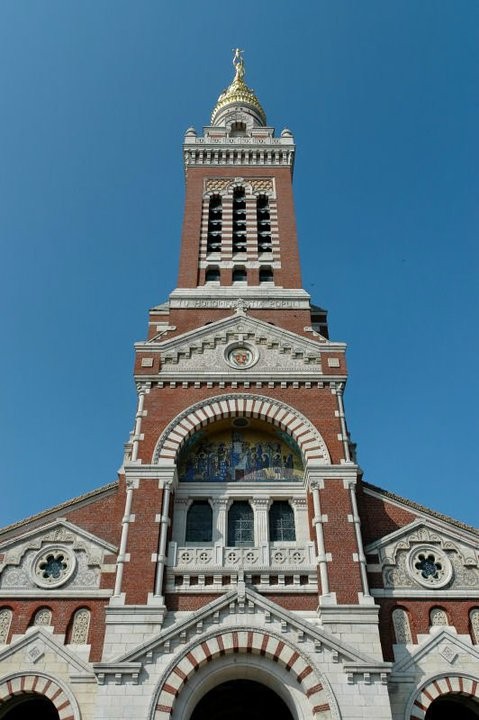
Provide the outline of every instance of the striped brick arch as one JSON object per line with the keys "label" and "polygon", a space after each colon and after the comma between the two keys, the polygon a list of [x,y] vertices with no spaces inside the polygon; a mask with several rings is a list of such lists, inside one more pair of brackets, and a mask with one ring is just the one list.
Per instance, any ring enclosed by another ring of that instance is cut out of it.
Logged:
{"label": "striped brick arch", "polygon": [[418,693],[413,702],[411,712],[409,716],[410,720],[424,720],[427,710],[433,701],[442,696],[453,694],[471,698],[479,700],[479,681],[467,677],[455,675],[450,675],[435,679],[424,686]]}
{"label": "striped brick arch", "polygon": [[23,695],[36,695],[47,697],[54,705],[58,713],[60,720],[78,720],[80,716],[77,705],[73,698],[68,696],[65,689],[61,687],[57,681],[43,673],[29,673],[19,674],[17,673],[0,681],[0,707],[14,696]]}
{"label": "striped brick arch", "polygon": [[332,720],[333,716],[327,692],[313,668],[289,643],[270,634],[255,630],[240,630],[219,633],[198,644],[188,651],[171,670],[160,687],[153,720],[169,720],[173,716],[175,701],[187,681],[200,667],[222,656],[234,654],[253,654],[264,657],[284,667],[302,688],[311,705],[312,717],[318,720]]}
{"label": "striped brick arch", "polygon": [[223,419],[241,416],[255,418],[271,423],[285,431],[295,440],[303,455],[304,461],[315,460],[325,464],[330,464],[330,456],[325,442],[317,430],[306,417],[290,406],[276,400],[264,396],[245,394],[228,394],[210,398],[190,407],[177,417],[167,427],[160,437],[154,452],[153,461],[166,460],[175,460],[185,440],[207,424]]}

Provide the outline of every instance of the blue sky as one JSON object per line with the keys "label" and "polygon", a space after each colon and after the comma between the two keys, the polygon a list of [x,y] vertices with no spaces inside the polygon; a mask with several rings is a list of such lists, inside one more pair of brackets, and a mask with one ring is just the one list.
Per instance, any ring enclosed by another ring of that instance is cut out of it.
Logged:
{"label": "blue sky", "polygon": [[206,4],[152,0],[6,1],[0,4],[0,160],[0,236],[2,267],[1,299],[3,351],[0,356],[2,465],[1,524],[13,522],[114,480],[134,417],[133,343],[145,337],[148,308],[165,300],[175,286],[184,190],[181,145],[185,128],[207,124],[216,98],[232,77],[231,48],[244,47],[248,84],[256,90],[272,126],[292,128],[298,147],[295,174],[295,193],[304,285],[316,303],[329,309],[331,338],[347,342],[350,374],[346,397],[348,423],[366,480],[472,524],[478,524],[478,296],[479,4],[474,0],[368,0]]}

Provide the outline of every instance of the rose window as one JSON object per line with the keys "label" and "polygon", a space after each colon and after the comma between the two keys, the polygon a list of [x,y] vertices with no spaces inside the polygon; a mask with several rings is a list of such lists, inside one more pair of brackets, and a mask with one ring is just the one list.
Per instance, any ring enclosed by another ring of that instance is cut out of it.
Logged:
{"label": "rose window", "polygon": [[426,546],[422,546],[411,549],[408,558],[408,568],[411,575],[418,583],[425,587],[444,587],[451,581],[453,574],[453,570],[452,565],[447,555],[439,547]]}
{"label": "rose window", "polygon": [[34,581],[38,586],[46,588],[61,586],[70,579],[76,567],[76,559],[74,554],[68,547],[51,547],[42,549],[35,557],[32,564],[32,576]]}

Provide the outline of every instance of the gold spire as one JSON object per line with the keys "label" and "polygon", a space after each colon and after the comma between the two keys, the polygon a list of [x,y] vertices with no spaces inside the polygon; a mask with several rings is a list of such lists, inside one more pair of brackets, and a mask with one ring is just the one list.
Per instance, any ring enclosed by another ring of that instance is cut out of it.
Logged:
{"label": "gold spire", "polygon": [[215,120],[222,109],[226,106],[235,103],[247,104],[253,107],[264,125],[266,124],[266,117],[263,109],[253,90],[249,88],[244,81],[245,72],[243,56],[243,50],[237,48],[233,50],[233,65],[235,69],[235,76],[232,83],[229,86],[219,97],[212,114],[211,123],[214,124]]}

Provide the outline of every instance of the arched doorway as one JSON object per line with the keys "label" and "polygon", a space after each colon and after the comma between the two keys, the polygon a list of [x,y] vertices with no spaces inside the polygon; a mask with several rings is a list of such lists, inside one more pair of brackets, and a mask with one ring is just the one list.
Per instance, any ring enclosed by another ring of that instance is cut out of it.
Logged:
{"label": "arched doorway", "polygon": [[474,700],[460,695],[448,694],[437,698],[432,702],[427,711],[425,716],[425,720],[477,720],[479,717],[479,704]]}
{"label": "arched doorway", "polygon": [[279,720],[293,720],[293,717],[283,700],[274,692],[266,686],[258,682],[250,680],[233,680],[223,683],[210,690],[197,704],[191,716],[191,720],[245,720],[262,720],[269,717]]}
{"label": "arched doorway", "polygon": [[33,693],[28,693],[14,696],[5,704],[0,713],[1,720],[24,720],[27,718],[35,718],[35,720],[59,720],[59,714],[53,702],[47,697]]}

